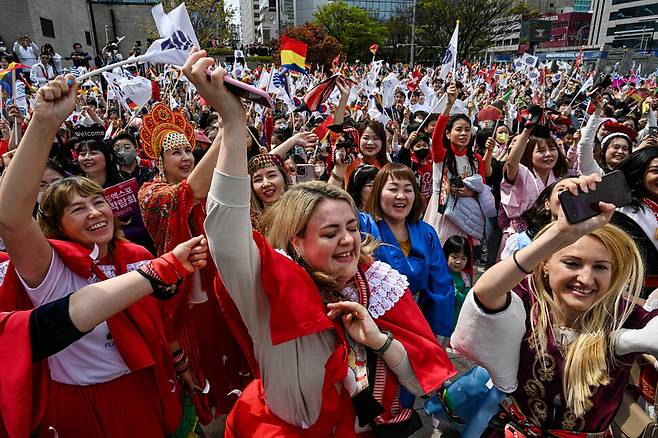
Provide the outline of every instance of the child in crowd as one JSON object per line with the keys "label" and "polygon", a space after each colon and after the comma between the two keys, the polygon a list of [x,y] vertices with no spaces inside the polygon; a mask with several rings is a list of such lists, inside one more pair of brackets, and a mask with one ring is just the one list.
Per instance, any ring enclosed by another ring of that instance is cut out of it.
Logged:
{"label": "child in crowd", "polygon": [[443,247],[449,270],[452,275],[453,286],[455,295],[454,302],[453,331],[456,325],[462,305],[468,292],[471,288],[473,283],[471,276],[466,268],[472,265],[471,249],[467,238],[459,235],[453,235],[447,239]]}

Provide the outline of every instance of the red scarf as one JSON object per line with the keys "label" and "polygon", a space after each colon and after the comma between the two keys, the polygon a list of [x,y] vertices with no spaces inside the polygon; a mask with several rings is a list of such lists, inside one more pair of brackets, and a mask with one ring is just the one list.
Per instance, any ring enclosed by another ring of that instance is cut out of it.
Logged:
{"label": "red scarf", "polygon": [[[254,231],[253,238],[260,251],[262,284],[270,306],[270,325],[272,344],[276,345],[324,330],[335,329],[338,340],[337,348],[327,361],[323,389],[323,399],[341,399],[334,387],[341,383],[347,372],[347,355],[349,347],[345,338],[344,329],[340,323],[327,317],[326,309],[316,285],[305,270],[289,258],[275,251],[260,233]],[[427,393],[438,388],[448,378],[457,372],[437,341],[410,293],[405,293],[396,305],[375,321],[381,329],[391,331],[396,339],[402,343],[406,350],[413,369],[421,388]],[[227,321],[246,355],[256,378],[260,378],[251,340],[236,308],[226,290],[221,290],[221,300]],[[396,377],[390,369],[386,368],[382,405],[386,412],[381,416],[385,421],[394,418],[393,404],[400,387]],[[331,405],[323,403],[318,423],[338,424],[343,408],[339,403]],[[352,432],[354,423],[351,419]]]}
{"label": "red scarf", "polygon": [[[176,393],[171,391],[170,379],[174,381],[173,364],[157,303],[152,297],[146,297],[106,321],[121,357],[132,372],[152,366],[158,389],[166,421],[165,430],[172,432],[176,429],[182,413],[180,402]],[[54,240],[48,241],[68,269],[82,278],[90,278],[95,267],[88,248],[73,242]],[[10,260],[5,279],[0,287],[0,311],[31,310],[33,306],[18,277]],[[2,404],[4,417],[24,419],[32,417],[23,410],[32,404],[32,392],[26,391],[25,382],[12,379],[5,381],[3,372],[0,376],[2,391],[2,401],[11,400],[21,393],[28,399],[22,406],[18,405],[14,408],[10,404],[7,412]],[[117,275],[125,274],[127,264],[152,259],[151,255],[145,248],[128,242],[115,240],[112,261]],[[36,405],[33,411],[42,414],[46,405],[45,386],[34,400]],[[31,347],[28,336],[27,348]],[[21,375],[27,376],[28,372]]]}

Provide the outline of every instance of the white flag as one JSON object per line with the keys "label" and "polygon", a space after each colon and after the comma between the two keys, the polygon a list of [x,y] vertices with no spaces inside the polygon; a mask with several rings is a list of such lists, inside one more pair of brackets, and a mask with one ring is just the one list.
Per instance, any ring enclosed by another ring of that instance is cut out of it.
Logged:
{"label": "white flag", "polygon": [[455,29],[450,40],[449,45],[447,49],[442,62],[442,66],[439,74],[439,78],[443,80],[447,78],[448,73],[453,70],[456,63],[458,40],[459,21],[457,21]]}
{"label": "white flag", "polygon": [[399,84],[399,80],[397,76],[394,72],[391,72],[383,79],[381,83],[382,103],[385,108],[391,107],[394,102],[394,94]]}
{"label": "white flag", "polygon": [[593,76],[590,76],[582,85],[579,91],[579,95],[581,93],[585,93],[593,84],[594,80]]}
{"label": "white flag", "polygon": [[163,63],[181,66],[185,63],[189,51],[193,46],[200,47],[199,43],[194,32],[190,19],[184,3],[165,15],[162,4],[155,5],[151,11],[153,16],[161,38],[153,42],[147,51],[144,55],[147,61],[152,62]]}
{"label": "white flag", "polygon": [[523,60],[520,58],[515,58],[513,61],[513,63],[515,71],[524,70],[525,68],[525,66]]}
{"label": "white flag", "polygon": [[136,76],[129,78],[109,72],[104,72],[103,74],[114,94],[126,111],[131,111],[136,110],[142,107],[150,100],[152,92],[151,81],[144,77]]}
{"label": "white flag", "polygon": [[521,58],[521,60],[523,63],[525,67],[526,70],[530,67],[536,67],[538,61],[538,57],[536,57],[527,53],[524,53]]}

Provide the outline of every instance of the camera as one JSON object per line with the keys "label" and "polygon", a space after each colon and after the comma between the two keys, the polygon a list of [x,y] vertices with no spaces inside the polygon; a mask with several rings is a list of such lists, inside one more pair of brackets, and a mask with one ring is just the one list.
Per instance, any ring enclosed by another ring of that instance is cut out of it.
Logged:
{"label": "camera", "polygon": [[453,188],[460,188],[464,187],[464,184],[462,179],[458,176],[454,176],[449,179],[450,187]]}

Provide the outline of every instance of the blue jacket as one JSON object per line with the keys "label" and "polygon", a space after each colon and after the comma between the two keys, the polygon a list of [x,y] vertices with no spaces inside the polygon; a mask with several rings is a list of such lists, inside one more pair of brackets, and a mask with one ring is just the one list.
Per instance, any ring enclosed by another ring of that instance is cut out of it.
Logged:
{"label": "blue jacket", "polygon": [[360,231],[369,234],[383,243],[374,254],[376,259],[387,263],[399,272],[407,277],[412,294],[419,294],[418,304],[421,310],[434,333],[443,336],[450,336],[452,329],[452,325],[454,309],[454,294],[451,275],[448,270],[447,263],[439,238],[434,228],[422,220],[415,223],[406,222],[411,243],[411,251],[406,258],[392,231],[384,221],[375,221],[369,214],[359,212]]}

